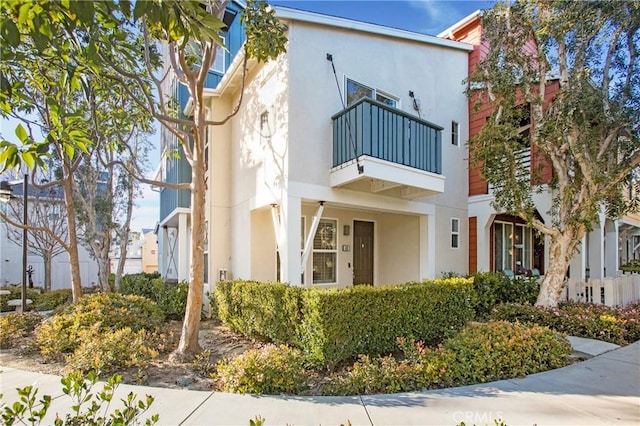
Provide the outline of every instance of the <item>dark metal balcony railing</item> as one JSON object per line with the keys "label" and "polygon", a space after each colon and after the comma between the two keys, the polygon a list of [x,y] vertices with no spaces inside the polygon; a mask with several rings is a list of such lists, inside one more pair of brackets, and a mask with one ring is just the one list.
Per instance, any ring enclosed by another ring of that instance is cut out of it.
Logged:
{"label": "dark metal balcony railing", "polygon": [[441,132],[443,128],[377,101],[367,98],[363,98],[346,109],[333,116],[333,168],[363,155],[369,156],[425,171],[442,174],[442,137]]}

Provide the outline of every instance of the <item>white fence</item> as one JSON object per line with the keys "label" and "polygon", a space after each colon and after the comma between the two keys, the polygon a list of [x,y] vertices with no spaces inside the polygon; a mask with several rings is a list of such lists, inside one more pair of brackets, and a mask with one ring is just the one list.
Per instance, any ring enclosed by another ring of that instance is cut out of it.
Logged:
{"label": "white fence", "polygon": [[609,306],[623,306],[636,301],[640,301],[640,274],[631,274],[612,278],[607,277],[602,280],[593,279],[588,282],[580,282],[575,280],[569,279],[562,298],[568,301],[582,302],[603,304]]}

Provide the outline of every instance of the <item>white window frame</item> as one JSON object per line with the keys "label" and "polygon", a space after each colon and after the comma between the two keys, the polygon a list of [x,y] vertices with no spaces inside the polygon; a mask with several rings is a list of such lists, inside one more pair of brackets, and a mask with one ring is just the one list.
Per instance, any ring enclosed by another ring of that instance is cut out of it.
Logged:
{"label": "white window frame", "polygon": [[[518,268],[529,270],[533,270],[533,257],[534,241],[532,228],[528,227],[524,224],[505,221],[495,221],[491,237],[495,242],[495,224],[501,224],[503,228],[502,235],[502,270],[510,270],[515,274],[519,273]],[[494,241],[493,255],[494,259],[493,264],[494,270],[497,270],[496,265],[496,249]],[[517,242],[517,235],[520,230],[522,233],[521,235],[522,241]],[[511,265],[505,265],[505,258],[511,258]],[[520,262],[517,257],[523,258]],[[522,250],[520,256],[518,250]],[[510,232],[508,236],[506,232]]]}
{"label": "white window frame", "polygon": [[[216,56],[212,65],[212,70],[220,73],[224,74],[226,70],[226,51],[224,46],[226,46],[226,37],[222,35],[219,35],[223,42],[223,46],[218,46],[216,52]],[[219,57],[222,60],[218,61]],[[220,66],[219,62],[221,62],[221,69]]]}
{"label": "white window frame", "polygon": [[451,144],[454,146],[460,146],[460,125],[458,121],[452,120],[451,123]]}
{"label": "white window frame", "polygon": [[[337,218],[333,218],[323,217],[320,221],[316,235],[320,228],[321,222],[332,221],[335,223],[335,228],[334,232],[335,238],[335,247],[331,249],[316,249],[314,243],[312,246],[312,251],[311,262],[312,268],[311,281],[313,285],[336,285],[338,282],[338,275],[339,253],[338,246],[339,248],[339,221]],[[323,254],[326,253],[335,253],[335,263],[333,267],[335,275],[335,280],[332,282],[315,282],[313,275],[313,270],[314,258],[316,254]],[[313,237],[315,243],[315,234]]]}
{"label": "white window frame", "polygon": [[[450,225],[451,236],[450,240],[451,248],[454,249],[459,249],[460,247],[460,222],[459,218],[451,218]],[[454,243],[454,236],[455,238],[455,246]],[[454,228],[454,224],[455,222],[456,226]]]}
{"label": "white window frame", "polygon": [[[381,102],[378,98],[378,96],[394,101],[396,105],[395,106],[387,105],[393,108],[400,109],[400,99],[399,97],[388,92],[376,88],[372,85],[367,84],[355,79],[349,77],[345,75],[344,78],[344,89],[346,106],[349,107],[351,104],[348,103],[348,85],[349,81],[350,81],[358,85],[371,90],[371,95],[370,99]],[[359,101],[361,99],[357,99],[354,103]]]}

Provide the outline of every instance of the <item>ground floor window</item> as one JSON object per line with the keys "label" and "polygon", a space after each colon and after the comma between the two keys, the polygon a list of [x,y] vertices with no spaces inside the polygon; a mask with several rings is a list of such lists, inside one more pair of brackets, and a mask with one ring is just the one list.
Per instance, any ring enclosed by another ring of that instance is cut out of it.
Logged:
{"label": "ground floor window", "polygon": [[531,228],[527,227],[523,224],[515,223],[500,222],[496,221],[493,225],[493,248],[494,270],[499,271],[512,272],[516,274],[529,273],[533,268],[533,241]]}
{"label": "ground floor window", "polygon": [[338,227],[337,220],[333,219],[321,219],[318,226],[313,242],[313,284],[328,284],[337,282],[337,231]]}

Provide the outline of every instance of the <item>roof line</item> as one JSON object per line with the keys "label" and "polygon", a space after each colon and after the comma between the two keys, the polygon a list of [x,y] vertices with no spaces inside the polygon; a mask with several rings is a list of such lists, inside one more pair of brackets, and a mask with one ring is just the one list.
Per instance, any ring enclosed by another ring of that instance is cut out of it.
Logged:
{"label": "roof line", "polygon": [[472,51],[473,47],[468,44],[444,39],[429,35],[403,30],[392,28],[374,24],[321,14],[278,6],[275,6],[276,16],[281,19],[299,21],[363,32],[425,43],[443,47],[466,51]]}
{"label": "roof line", "polygon": [[441,38],[443,37],[447,37],[456,30],[462,27],[473,20],[477,18],[481,14],[481,10],[479,9],[464,18],[449,27],[438,34],[437,37]]}

